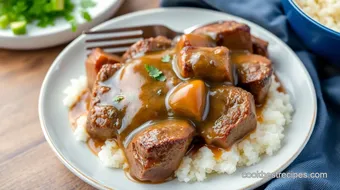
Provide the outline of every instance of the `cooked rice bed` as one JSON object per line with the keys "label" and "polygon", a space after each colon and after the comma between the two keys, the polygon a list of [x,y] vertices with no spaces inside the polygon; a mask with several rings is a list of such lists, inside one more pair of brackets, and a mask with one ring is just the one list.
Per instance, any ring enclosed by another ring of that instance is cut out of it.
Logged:
{"label": "cooked rice bed", "polygon": [[338,0],[296,0],[296,2],[299,6],[304,12],[315,20],[329,28],[336,31],[340,32],[340,1]]}
{"label": "cooked rice bed", "polygon": [[[260,122],[258,119],[258,124],[256,130],[240,142],[236,144],[229,150],[220,150],[223,152],[219,152],[220,156],[215,156],[212,150],[205,146],[201,147],[194,155],[184,157],[180,166],[176,171],[175,175],[179,181],[185,182],[202,181],[207,178],[208,174],[213,173],[224,173],[231,174],[235,172],[237,167],[254,165],[261,160],[261,156],[266,155],[271,155],[280,149],[281,145],[281,141],[284,137],[283,131],[285,126],[291,122],[291,117],[293,110],[290,100],[289,95],[279,91],[280,83],[278,83],[273,76],[271,86],[268,95],[267,101],[262,110],[262,117]],[[107,140],[98,154],[98,156],[104,166],[114,168],[124,168],[128,167],[123,152],[114,141]],[[89,137],[85,129],[85,116],[83,116],[78,119],[76,129],[74,132],[76,139],[80,141],[86,142]],[[71,97],[66,97],[67,100],[76,99]],[[86,82],[82,77],[79,78],[83,81],[78,83]],[[74,95],[74,93],[68,93],[67,95]],[[81,89],[77,89],[81,93]],[[70,105],[69,101],[66,105]]]}

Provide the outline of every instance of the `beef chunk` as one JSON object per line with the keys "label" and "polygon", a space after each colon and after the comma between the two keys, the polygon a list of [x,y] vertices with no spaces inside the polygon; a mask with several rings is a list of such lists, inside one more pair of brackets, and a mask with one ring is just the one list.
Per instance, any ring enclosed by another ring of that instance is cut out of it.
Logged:
{"label": "beef chunk", "polygon": [[180,53],[177,59],[178,68],[180,73],[182,77],[187,78],[200,78],[211,81],[216,82],[227,82],[234,83],[233,72],[233,66],[230,61],[229,50],[224,47],[217,47],[213,48],[205,47],[193,47],[189,46],[183,48]]}
{"label": "beef chunk", "polygon": [[97,74],[100,70],[103,65],[108,64],[112,64],[119,63],[122,61],[120,57],[118,56],[106,53],[101,49],[100,48],[96,48],[91,52],[86,61],[86,68],[88,84],[89,89],[92,89],[94,83],[96,79]]}
{"label": "beef chunk", "polygon": [[141,40],[132,45],[128,50],[124,53],[123,58],[124,61],[142,56],[146,53],[151,52],[163,50],[167,49],[171,47],[171,40],[163,36],[158,36],[155,38],[150,38]]}
{"label": "beef chunk", "polygon": [[216,45],[215,41],[210,37],[206,35],[196,34],[185,34],[181,36],[176,46],[177,52],[181,51],[184,47],[188,46],[199,47],[215,47]]}
{"label": "beef chunk", "polygon": [[112,65],[108,64],[102,67],[97,76],[97,78],[93,88],[91,99],[90,107],[87,120],[87,128],[86,126],[87,131],[92,138],[96,138],[101,140],[105,140],[109,138],[113,138],[116,137],[117,129],[121,128],[121,119],[122,117],[120,112],[114,107],[110,105],[106,105],[106,103],[100,104],[108,97],[104,96],[110,91],[110,87],[102,86],[102,82],[106,81],[115,74],[115,72],[119,70],[122,66],[122,64],[116,64]]}
{"label": "beef chunk", "polygon": [[114,75],[114,74],[124,65],[120,63],[118,64],[119,63],[112,65],[104,65],[100,71],[98,73],[96,79],[97,80],[95,84],[96,86],[98,82],[103,82],[105,81]]}
{"label": "beef chunk", "polygon": [[268,57],[268,42],[263,40],[260,38],[253,36],[252,35],[252,39],[253,49],[253,53],[256,54],[261,55],[265,57]]}
{"label": "beef chunk", "polygon": [[162,182],[173,175],[174,171],[177,169],[189,146],[194,136],[195,130],[189,122],[185,120],[171,120],[165,120],[148,125],[146,128],[136,134],[129,143],[125,153],[130,166],[130,175],[141,181],[156,182]]}
{"label": "beef chunk", "polygon": [[255,99],[256,104],[261,104],[265,102],[271,83],[271,78],[273,71],[272,65],[270,60],[264,57],[259,55],[249,54],[245,54],[241,55],[232,57],[232,62],[236,65],[237,69],[239,85],[241,87],[252,93]]}
{"label": "beef chunk", "polygon": [[168,104],[172,110],[175,114],[176,115],[182,116],[186,116],[194,119],[197,121],[201,121],[203,118],[204,111],[206,103],[207,94],[208,90],[203,80],[193,80],[192,81],[184,82],[177,86],[175,90],[173,91],[169,97],[169,101]]}
{"label": "beef chunk", "polygon": [[223,86],[212,87],[210,93],[210,111],[208,115],[207,121],[201,126],[199,128],[201,135],[205,140],[207,144],[211,144],[218,147],[227,148],[231,147],[235,142],[241,139],[249,133],[256,128],[257,123],[255,105],[253,96],[248,92],[242,89],[237,87],[229,86],[221,85]]}
{"label": "beef chunk", "polygon": [[224,46],[230,49],[231,50],[239,50],[243,51],[245,50],[251,52],[252,52],[252,46],[250,30],[249,26],[245,24],[240,23],[233,21],[223,21],[225,22],[214,24],[208,25],[197,29],[192,33],[197,34],[203,34],[208,35],[215,39],[218,46]]}
{"label": "beef chunk", "polygon": [[108,64],[103,66],[102,68],[97,75],[96,80],[93,86],[92,94],[90,104],[91,102],[90,106],[93,106],[101,102],[101,98],[102,100],[106,100],[101,97],[104,95],[104,94],[111,90],[110,87],[107,86],[102,84],[102,83],[112,77],[123,65],[124,64],[117,63],[113,65]]}
{"label": "beef chunk", "polygon": [[116,137],[117,130],[118,130],[121,124],[121,120],[119,117],[119,113],[117,109],[112,106],[101,106],[97,105],[90,108],[88,115],[87,122],[87,127],[86,129],[89,135],[93,138],[99,139],[104,141],[107,139]]}

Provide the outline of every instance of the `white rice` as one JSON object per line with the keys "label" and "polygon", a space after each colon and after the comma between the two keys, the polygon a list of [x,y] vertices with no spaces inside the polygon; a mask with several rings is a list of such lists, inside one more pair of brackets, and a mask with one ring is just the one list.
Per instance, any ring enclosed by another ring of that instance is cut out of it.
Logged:
{"label": "white rice", "polygon": [[101,151],[98,154],[99,159],[100,159],[104,166],[114,168],[127,168],[128,166],[128,165],[125,161],[125,157],[122,150],[120,149],[115,141],[111,140],[106,140],[104,145],[101,147]]}
{"label": "white rice", "polygon": [[334,30],[340,32],[340,1],[338,0],[296,0],[296,2],[303,11],[315,20],[329,28]]}
{"label": "white rice", "polygon": [[87,86],[87,80],[86,76],[81,76],[77,79],[70,79],[71,85],[66,88],[63,92],[66,96],[63,100],[63,104],[68,107],[71,107],[78,99],[81,94],[86,90]]}
{"label": "white rice", "polygon": [[73,133],[77,141],[87,142],[86,141],[88,140],[89,136],[86,130],[86,122],[87,118],[86,115],[83,115],[79,117],[76,121],[76,127]]}
{"label": "white rice", "polygon": [[[231,174],[235,172],[237,167],[248,166],[258,163],[263,155],[271,155],[281,148],[281,141],[284,137],[283,131],[285,126],[291,122],[291,116],[293,112],[293,108],[290,102],[289,95],[282,93],[277,90],[280,85],[273,77],[272,80],[272,84],[269,91],[267,102],[263,110],[263,122],[258,124],[256,130],[248,137],[232,147],[228,152],[223,150],[220,157],[216,159],[213,152],[209,148],[205,147],[200,148],[196,154],[192,156],[188,156],[184,157],[179,168],[176,170],[175,175],[179,181],[185,182],[202,181],[207,178],[208,174],[213,173],[222,173]],[[107,140],[98,154],[98,156],[104,166],[114,168],[124,168],[128,167],[123,152],[118,146],[116,142],[111,140]],[[81,116],[77,121],[77,127],[74,133],[77,140],[84,141],[88,140],[88,135],[85,129],[86,116]],[[73,81],[71,85],[81,82]],[[78,90],[79,93],[77,97],[83,92]],[[84,79],[79,78],[78,80],[84,81]],[[70,96],[68,99],[72,99]]]}
{"label": "white rice", "polygon": [[[115,141],[111,140],[106,140],[104,145],[101,147],[101,151],[97,154],[100,160],[103,164],[104,166],[112,168],[127,168],[128,164],[126,162],[125,157],[122,150],[120,149]],[[77,141],[85,142],[86,143],[89,138],[89,136],[86,130],[86,119],[87,119],[86,115],[81,115],[76,121],[76,128],[73,133]]]}
{"label": "white rice", "polygon": [[214,173],[225,173],[230,174],[236,171],[237,167],[253,165],[260,161],[262,155],[271,155],[281,147],[281,141],[284,136],[283,131],[285,126],[291,122],[291,117],[293,110],[288,94],[280,93],[277,89],[280,85],[273,77],[271,86],[269,92],[267,102],[263,110],[263,122],[258,124],[256,130],[247,138],[236,144],[228,151],[223,151],[221,157],[217,160],[215,159],[214,154],[209,148],[205,147],[200,148],[194,156],[190,157],[188,156],[184,158],[180,166],[175,173],[175,174],[179,181],[187,182],[198,181],[202,181],[207,178],[207,174]]}

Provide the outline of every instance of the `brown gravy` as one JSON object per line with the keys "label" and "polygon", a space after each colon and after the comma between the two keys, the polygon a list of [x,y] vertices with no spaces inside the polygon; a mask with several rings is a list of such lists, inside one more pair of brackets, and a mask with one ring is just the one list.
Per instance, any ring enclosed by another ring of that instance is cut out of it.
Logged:
{"label": "brown gravy", "polygon": [[[120,71],[106,81],[102,83],[102,87],[109,87],[110,89],[101,96],[101,104],[112,105],[125,114],[122,114],[122,119],[124,122],[119,132],[118,144],[122,145],[126,137],[144,123],[151,119],[162,119],[175,116],[166,107],[165,102],[166,94],[173,88],[182,81],[176,74],[173,69],[171,63],[165,63],[161,61],[162,57],[166,55],[174,56],[174,49],[148,54],[140,58],[135,59],[126,64]],[[88,111],[89,107],[90,95],[90,91],[85,91],[79,98],[77,102],[70,110],[69,115],[71,123],[74,123],[77,118]],[[167,79],[163,82],[157,81],[149,76],[144,67],[145,63],[154,66],[163,72]],[[100,147],[103,143],[96,142],[93,139],[88,142],[91,151],[97,154]],[[263,121],[262,112],[264,106],[256,107],[257,120],[261,122]],[[191,154],[197,151],[201,147],[205,144],[201,142],[191,147],[189,152]],[[112,101],[112,97],[120,94],[124,95],[124,100],[118,103]],[[213,122],[208,119],[202,122],[193,121],[196,127]],[[248,52],[237,52],[232,53],[232,57],[242,56]],[[215,152],[219,152],[219,149],[212,146],[208,146]],[[213,86],[215,84],[208,84],[209,86]],[[131,81],[137,81],[132,84]]]}
{"label": "brown gravy", "polygon": [[74,105],[70,108],[69,113],[69,120],[71,124],[73,130],[75,129],[76,125],[76,120],[82,115],[86,114],[89,108],[90,96],[90,92],[91,91],[87,90],[83,92],[81,96],[78,97],[78,99]]}
{"label": "brown gravy", "polygon": [[280,85],[277,90],[282,93],[286,93],[286,91],[283,85],[282,85],[281,81],[278,76],[274,73],[275,79],[275,81],[279,83]]}
{"label": "brown gravy", "polygon": [[125,176],[130,180],[137,183],[146,184],[161,184],[172,180],[176,177],[173,175],[163,181],[158,182],[142,181],[139,180],[135,178],[131,175],[130,174],[129,169],[124,169]]}
{"label": "brown gravy", "polygon": [[[215,146],[210,145],[206,145],[213,153],[214,154],[214,158],[217,160],[219,160],[223,152],[223,150],[226,150]],[[228,151],[227,149],[226,151]]]}
{"label": "brown gravy", "polygon": [[94,153],[95,155],[99,155],[97,154],[101,151],[101,147],[105,144],[105,141],[98,140],[96,139],[91,138],[87,141],[87,145],[93,154]]}
{"label": "brown gravy", "polygon": [[[105,91],[102,92],[100,99],[100,104],[109,105],[113,106],[122,113],[120,119],[123,121],[121,127],[118,131],[119,135],[117,141],[120,146],[124,149],[123,145],[126,138],[129,134],[138,129],[141,125],[150,120],[158,119],[173,118],[177,116],[167,109],[165,102],[166,102],[167,93],[182,81],[175,72],[171,63],[164,63],[161,60],[164,55],[169,55],[174,58],[174,50],[166,50],[161,52],[148,54],[142,57],[133,60],[127,63],[109,79],[100,84]],[[90,92],[86,91],[80,96],[78,101],[70,110],[69,117],[73,127],[76,120],[79,116],[87,112],[89,108]],[[193,142],[186,155],[191,155],[196,153],[201,147],[206,146],[211,149],[216,159],[220,159],[224,150],[228,150],[205,144],[201,137],[199,140]],[[166,79],[164,82],[156,80],[149,76],[145,68],[145,64],[153,66],[162,71]],[[90,138],[86,144],[94,154],[98,154],[105,142]],[[214,115],[201,122],[191,120],[197,128],[202,127],[207,124],[215,122],[218,115]],[[256,108],[257,121],[261,123],[263,119],[262,113],[264,105]],[[119,95],[125,97],[121,102],[114,102],[112,98]],[[286,92],[281,84],[279,91]],[[126,172],[128,178],[140,182],[133,178]],[[239,53],[232,55],[235,57],[246,53]],[[209,86],[213,86],[216,84],[204,82]],[[252,132],[243,138],[247,138]],[[277,81],[279,82],[278,78],[276,77]]]}

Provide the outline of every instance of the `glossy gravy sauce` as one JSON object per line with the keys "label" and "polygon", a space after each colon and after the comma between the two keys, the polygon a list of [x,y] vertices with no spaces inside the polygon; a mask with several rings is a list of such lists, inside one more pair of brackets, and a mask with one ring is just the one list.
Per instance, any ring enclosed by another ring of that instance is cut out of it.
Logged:
{"label": "glossy gravy sauce", "polygon": [[275,77],[275,81],[279,83],[280,85],[277,90],[282,93],[286,93],[286,91],[280,80],[278,76],[274,73]]}
{"label": "glossy gravy sauce", "polygon": [[69,111],[69,120],[71,124],[73,130],[75,130],[76,126],[76,120],[82,115],[87,114],[88,109],[89,111],[90,103],[90,95],[91,97],[89,90],[85,90],[78,98],[78,99],[74,105],[72,106],[71,107]]}
{"label": "glossy gravy sauce", "polygon": [[[164,55],[170,55],[173,59],[175,50],[172,49],[154,53],[150,53],[144,56],[135,59],[129,62],[121,69],[110,78],[100,84],[101,86],[100,105],[111,105],[118,109],[122,113],[120,118],[122,123],[121,127],[119,130],[118,143],[122,146],[126,137],[135,131],[139,127],[146,122],[150,120],[161,119],[165,119],[171,117],[175,117],[171,111],[166,108],[165,99],[168,92],[180,83],[182,82],[175,72],[170,62],[162,62],[161,60]],[[85,113],[89,107],[89,102],[90,94],[87,90],[79,99],[77,103],[70,109],[69,115],[71,123],[74,123],[76,118]],[[145,68],[145,64],[152,66],[162,71],[166,78],[166,81],[158,81],[149,76],[149,74]],[[209,116],[205,121],[201,122],[193,121],[196,127],[200,127],[202,124],[213,123],[218,116],[219,112],[216,116],[212,116],[209,122]],[[263,122],[262,113],[263,106],[255,108],[258,120]],[[125,98],[119,102],[112,101],[115,96],[122,96]],[[96,153],[98,148],[93,144],[103,144],[101,143],[91,143],[89,146]],[[237,52],[231,55],[233,56],[242,55],[248,53]],[[205,81],[208,86],[216,85],[213,83],[209,83]]]}
{"label": "glossy gravy sauce", "polygon": [[[126,137],[136,132],[140,126],[151,120],[157,120],[176,117],[166,106],[165,101],[168,92],[184,80],[179,78],[174,70],[171,62],[165,63],[161,61],[164,55],[170,55],[173,59],[174,55],[174,50],[166,50],[155,53],[151,53],[139,58],[134,59],[125,64],[122,68],[106,81],[100,83],[101,93],[97,96],[100,96],[100,105],[111,105],[121,112],[120,117],[121,126],[118,132],[118,136],[117,141],[120,147],[124,147]],[[74,129],[76,119],[81,115],[87,112],[89,108],[90,92],[86,91],[80,97],[76,104],[70,109],[69,116]],[[201,147],[206,146],[211,149],[214,154],[216,159],[220,158],[223,152],[221,148],[205,144],[202,140],[196,142],[194,140],[186,155],[193,154]],[[145,67],[146,64],[154,67],[161,71],[166,78],[165,82],[156,80],[150,76]],[[104,142],[90,138],[87,143],[88,146],[93,153],[97,155],[104,143]],[[197,129],[208,123],[213,123],[221,112],[217,112],[217,114],[211,117],[207,117],[205,121],[199,122],[192,120]],[[263,123],[263,115],[262,117],[263,106],[256,107],[257,120]],[[117,96],[123,96],[122,100],[118,102],[112,100]],[[209,83],[205,81],[207,86],[214,86],[214,83]],[[284,92],[284,88],[281,86],[280,90]],[[238,52],[235,56],[241,52]]]}
{"label": "glossy gravy sauce", "polygon": [[94,153],[95,155],[99,155],[97,154],[101,151],[101,147],[105,144],[105,141],[97,140],[99,139],[90,138],[89,139],[86,143],[87,143],[87,145],[93,154]]}

